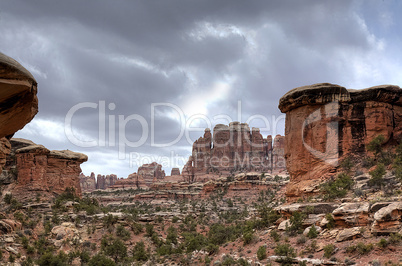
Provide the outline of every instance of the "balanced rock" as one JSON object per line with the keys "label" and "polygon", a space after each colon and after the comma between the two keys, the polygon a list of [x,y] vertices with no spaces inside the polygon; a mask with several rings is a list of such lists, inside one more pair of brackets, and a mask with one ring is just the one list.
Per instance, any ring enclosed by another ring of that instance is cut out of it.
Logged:
{"label": "balanced rock", "polygon": [[287,169],[290,175],[290,182],[287,188],[288,199],[296,199],[304,195],[317,192],[316,188],[322,181],[336,174],[340,160],[351,155],[365,155],[367,144],[375,137],[381,134],[385,137],[384,144],[394,145],[400,142],[402,138],[402,101],[401,97],[402,91],[398,86],[386,85],[374,87],[362,90],[348,90],[342,86],[326,83],[322,83],[293,89],[280,98],[279,109],[286,114],[285,131],[285,155]]}
{"label": "balanced rock", "polygon": [[41,145],[38,145],[30,141],[19,139],[11,139],[12,150],[15,154],[16,164],[18,171],[17,177],[16,196],[29,197],[29,191],[40,192],[48,192],[56,194],[61,194],[67,188],[73,188],[79,197],[81,194],[79,175],[81,172],[80,164],[87,161],[88,157],[82,153],[78,153],[67,150],[59,151],[51,151]]}

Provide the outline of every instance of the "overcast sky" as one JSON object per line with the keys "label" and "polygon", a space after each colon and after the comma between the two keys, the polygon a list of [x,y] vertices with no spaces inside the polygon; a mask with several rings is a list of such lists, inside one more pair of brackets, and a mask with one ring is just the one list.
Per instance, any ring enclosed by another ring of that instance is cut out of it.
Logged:
{"label": "overcast sky", "polygon": [[402,21],[402,1],[381,0],[363,1],[283,1],[198,0],[110,1],[0,0],[0,51],[16,59],[34,75],[38,82],[39,112],[32,122],[14,136],[30,139],[51,149],[68,149],[88,154],[89,161],[81,165],[84,173],[116,174],[122,178],[135,171],[140,164],[155,161],[161,163],[169,175],[171,167],[181,167],[191,152],[192,142],[203,134],[204,128],[232,121],[249,122],[250,126],[261,127],[264,137],[284,133],[284,121],[277,107],[280,97],[292,88],[322,82],[334,83],[350,88],[359,89],[382,84],[402,85],[401,37]]}

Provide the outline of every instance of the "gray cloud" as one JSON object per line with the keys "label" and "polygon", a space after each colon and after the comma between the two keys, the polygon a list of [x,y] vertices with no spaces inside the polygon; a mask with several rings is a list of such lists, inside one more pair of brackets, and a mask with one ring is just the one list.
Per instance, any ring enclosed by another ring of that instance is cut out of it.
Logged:
{"label": "gray cloud", "polygon": [[[256,115],[250,126],[266,127],[258,115],[263,116],[271,123],[263,135],[283,133],[283,119],[277,126],[276,133],[271,122],[281,116],[277,106],[280,97],[294,87],[321,82],[330,82],[353,88],[362,88],[384,83],[401,83],[401,64],[397,60],[401,40],[397,32],[402,22],[396,11],[401,3],[394,1],[230,1],[73,1],[39,1],[5,0],[0,3],[0,50],[18,60],[31,71],[38,81],[40,110],[34,121],[15,135],[29,138],[52,149],[66,148],[90,154],[90,159],[83,167],[84,172],[115,173],[123,177],[136,170],[136,164],[130,169],[128,160],[118,160],[118,147],[107,142],[105,147],[82,148],[70,143],[64,133],[64,119],[71,107],[83,102],[115,104],[115,110],[106,109],[106,118],[113,116],[118,122],[118,116],[140,115],[147,122],[147,129],[151,131],[151,103],[169,103],[177,106],[188,121],[196,114],[204,114],[213,124],[229,122],[216,115],[224,115],[238,121],[238,104],[241,103],[242,122]],[[202,129],[189,134],[190,140],[185,135],[172,147],[153,147],[149,134],[144,144],[137,148],[126,147],[126,153],[134,152],[156,160],[176,154],[185,158],[190,155],[192,142],[204,133]],[[179,136],[184,125],[178,121],[178,112],[167,106],[157,108],[155,120],[155,143],[169,143]],[[86,108],[78,111],[73,119],[73,131],[82,139],[96,140],[99,133],[99,109]],[[139,122],[130,121],[124,129],[128,140],[137,141],[143,136],[143,129]],[[206,121],[196,120],[191,126],[207,127]],[[119,132],[116,121],[116,139]]]}

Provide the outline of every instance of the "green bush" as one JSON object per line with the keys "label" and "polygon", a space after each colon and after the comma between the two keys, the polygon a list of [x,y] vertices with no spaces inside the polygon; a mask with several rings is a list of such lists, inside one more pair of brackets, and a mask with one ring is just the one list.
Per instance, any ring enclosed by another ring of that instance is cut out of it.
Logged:
{"label": "green bush", "polygon": [[245,233],[244,232],[243,237],[244,245],[250,244],[253,240],[255,237],[252,231],[249,231]]}
{"label": "green bush", "polygon": [[368,185],[371,186],[381,187],[383,186],[385,182],[383,178],[383,177],[385,174],[386,173],[384,164],[380,163],[379,163],[375,169],[369,172],[370,176],[371,174],[371,178],[368,182]]}
{"label": "green bush", "polygon": [[127,248],[123,242],[119,239],[116,239],[110,236],[104,236],[101,241],[101,249],[106,255],[111,257],[112,258],[113,258],[116,263],[121,261],[125,258],[127,257]]}
{"label": "green bush", "polygon": [[114,261],[102,254],[98,254],[94,256],[89,260],[88,266],[115,266],[116,264]]}
{"label": "green bush", "polygon": [[313,225],[312,225],[307,235],[310,239],[315,238],[318,236],[318,232],[315,226]]}
{"label": "green bush", "polygon": [[321,191],[325,200],[332,200],[337,198],[344,197],[347,193],[347,191],[351,189],[353,184],[353,182],[352,178],[348,175],[344,173],[340,173],[335,180],[331,180],[321,185]]}
{"label": "green bush", "polygon": [[290,224],[291,225],[286,227],[286,231],[289,235],[293,235],[297,234],[302,233],[302,231],[303,221],[306,215],[304,213],[297,211],[293,213],[289,220]]}
{"label": "green bush", "polygon": [[172,244],[177,244],[177,237],[178,237],[176,228],[172,226],[171,226],[167,229],[167,233],[166,242],[168,244],[174,243]]}
{"label": "green bush", "polygon": [[274,251],[275,255],[284,257],[283,258],[279,260],[284,264],[290,264],[293,260],[294,257],[296,257],[296,253],[292,246],[291,245],[286,243],[287,244],[279,244],[275,247]]}
{"label": "green bush", "polygon": [[382,249],[386,248],[388,245],[389,244],[387,240],[383,238],[377,243],[378,247],[380,247]]}
{"label": "green bush", "polygon": [[13,197],[11,193],[7,193],[6,195],[5,193],[4,199],[3,199],[6,204],[11,204],[11,201]]}
{"label": "green bush", "polygon": [[335,226],[335,221],[331,213],[327,213],[325,217],[328,222],[326,225],[327,228],[329,229],[333,229]]}
{"label": "green bush", "polygon": [[116,231],[116,235],[123,239],[124,241],[128,241],[126,240],[130,239],[130,237],[131,235],[129,231],[124,228],[124,226],[121,225],[117,226]]}
{"label": "green bush", "polygon": [[324,257],[329,258],[330,258],[333,253],[334,253],[335,249],[335,245],[331,244],[329,244],[323,247],[324,253]]}
{"label": "green bush", "polygon": [[142,242],[137,242],[133,249],[133,256],[134,260],[139,261],[147,261],[149,257],[149,254],[146,252],[144,243],[141,241]]}
{"label": "green bush", "polygon": [[48,252],[46,253],[41,256],[40,257],[37,261],[37,264],[40,266],[46,266],[50,265],[59,266],[65,266],[70,265],[67,263],[68,259],[67,255],[62,251],[61,251],[56,255],[52,254],[54,253]]}
{"label": "green bush", "polygon": [[280,234],[277,234],[279,233],[275,230],[273,230],[270,232],[270,236],[274,239],[275,242],[279,242],[281,238]]}
{"label": "green bush", "polygon": [[266,249],[266,247],[264,246],[260,246],[257,251],[257,257],[259,260],[263,260],[267,258]]}
{"label": "green bush", "polygon": [[385,140],[385,137],[382,135],[377,135],[367,146],[367,150],[373,152],[376,158],[382,153],[382,144]]}

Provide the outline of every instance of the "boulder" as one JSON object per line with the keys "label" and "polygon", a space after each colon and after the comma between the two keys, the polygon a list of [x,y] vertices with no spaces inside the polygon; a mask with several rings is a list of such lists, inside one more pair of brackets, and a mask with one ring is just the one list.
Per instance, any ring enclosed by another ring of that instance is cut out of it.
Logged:
{"label": "boulder", "polygon": [[347,228],[340,231],[336,237],[336,241],[339,242],[355,239],[361,236],[361,231],[360,227],[354,227],[350,228]]}
{"label": "boulder", "polygon": [[348,202],[342,204],[336,209],[332,212],[335,222],[337,226],[347,227],[356,226],[364,226],[369,224],[369,210],[370,204],[367,202],[361,202],[353,203]]}
{"label": "boulder", "polygon": [[374,222],[372,225],[372,232],[376,234],[386,234],[399,232],[402,228],[402,202],[394,202],[378,210],[374,215]]}

